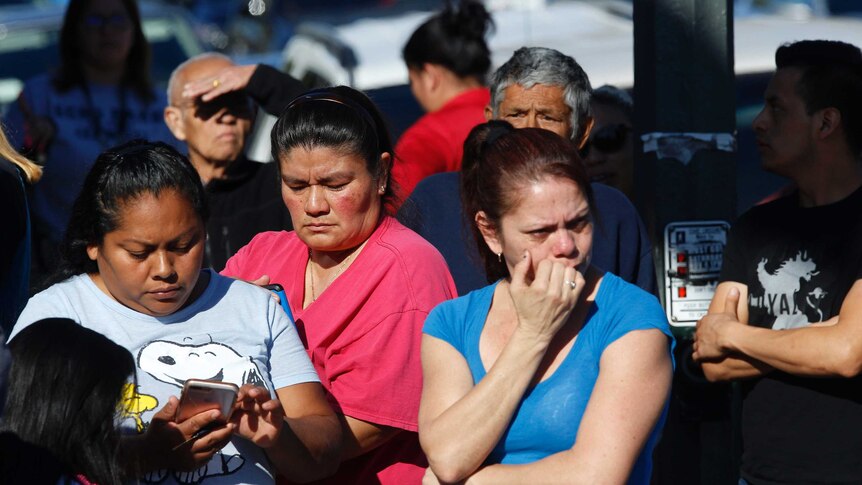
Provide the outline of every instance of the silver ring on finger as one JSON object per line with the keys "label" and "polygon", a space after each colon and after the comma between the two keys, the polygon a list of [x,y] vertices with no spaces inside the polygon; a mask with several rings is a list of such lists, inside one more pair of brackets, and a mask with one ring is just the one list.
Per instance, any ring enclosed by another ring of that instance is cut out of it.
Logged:
{"label": "silver ring on finger", "polygon": [[576,282],[571,280],[566,280],[563,282],[564,286],[564,287],[568,287],[571,290],[575,290],[577,286]]}

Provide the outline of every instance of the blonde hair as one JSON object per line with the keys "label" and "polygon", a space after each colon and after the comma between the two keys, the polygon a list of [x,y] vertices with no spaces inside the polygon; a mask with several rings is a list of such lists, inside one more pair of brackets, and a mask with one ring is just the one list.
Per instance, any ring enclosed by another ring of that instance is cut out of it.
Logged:
{"label": "blonde hair", "polygon": [[4,130],[0,126],[0,158],[6,159],[20,168],[24,174],[25,179],[29,183],[35,183],[42,177],[42,167],[33,162],[20,154],[11,146],[5,134]]}

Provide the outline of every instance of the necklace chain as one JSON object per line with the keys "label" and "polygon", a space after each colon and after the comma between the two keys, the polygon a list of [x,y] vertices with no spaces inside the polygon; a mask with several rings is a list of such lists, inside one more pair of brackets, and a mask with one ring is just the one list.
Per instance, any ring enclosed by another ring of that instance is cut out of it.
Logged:
{"label": "necklace chain", "polygon": [[[355,255],[361,251],[363,244],[352,252],[352,253],[345,257],[343,261],[339,264],[333,277],[329,279],[327,286],[322,289],[321,292],[325,291],[326,287],[332,284],[346,268]],[[314,272],[311,266],[312,261],[311,256],[311,250],[309,247],[309,263],[307,267],[309,272],[309,277],[311,289],[311,293],[312,301],[316,301],[319,295],[316,291],[314,280]]]}

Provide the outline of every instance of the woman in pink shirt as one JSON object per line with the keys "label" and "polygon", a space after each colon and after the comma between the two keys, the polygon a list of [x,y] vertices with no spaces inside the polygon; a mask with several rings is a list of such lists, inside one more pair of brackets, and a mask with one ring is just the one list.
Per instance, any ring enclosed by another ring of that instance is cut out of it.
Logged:
{"label": "woman in pink shirt", "polygon": [[344,434],[340,468],[328,483],[420,483],[427,463],[418,444],[417,419],[422,382],[419,355],[422,325],[433,306],[456,295],[454,284],[442,257],[430,244],[389,216],[394,196],[391,181],[392,145],[378,110],[365,95],[346,86],[312,91],[294,100],[282,114],[272,132],[273,154],[279,164],[284,201],[291,214],[295,231],[261,233],[229,260],[223,274],[250,280],[268,279],[283,285],[297,327],[332,404],[341,417]]}

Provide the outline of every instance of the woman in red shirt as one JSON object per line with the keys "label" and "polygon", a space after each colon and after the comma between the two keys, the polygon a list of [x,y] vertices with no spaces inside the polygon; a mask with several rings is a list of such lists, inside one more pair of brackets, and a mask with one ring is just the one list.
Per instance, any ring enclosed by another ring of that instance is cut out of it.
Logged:
{"label": "woman in red shirt", "polygon": [[403,133],[395,148],[396,157],[393,167],[393,178],[400,192],[401,199],[405,200],[423,178],[436,173],[460,170],[464,141],[472,128],[485,121],[484,110],[491,98],[485,84],[485,78],[491,66],[490,52],[484,37],[493,23],[489,14],[480,2],[473,0],[465,0],[456,8],[449,4],[444,10],[430,18],[415,31],[403,49],[403,56],[407,66],[411,90],[418,102],[427,113]]}

